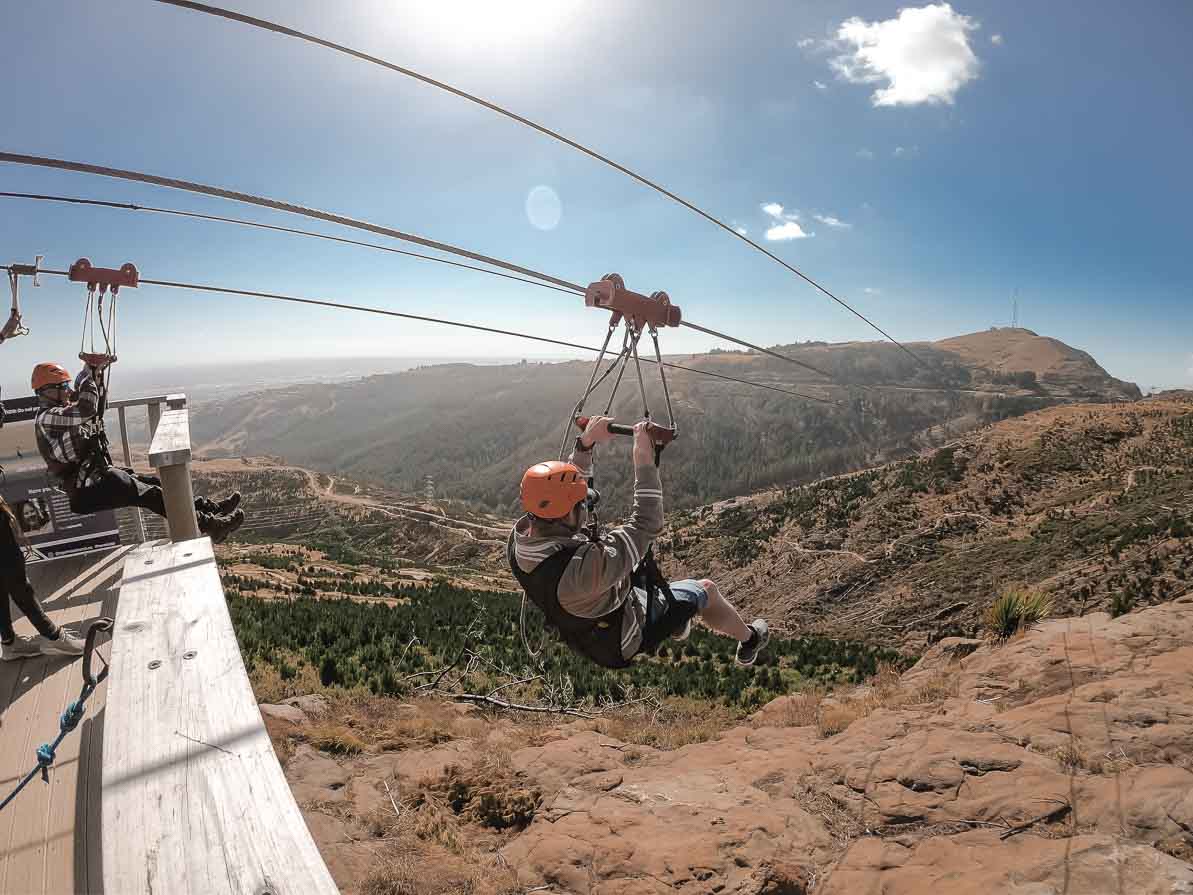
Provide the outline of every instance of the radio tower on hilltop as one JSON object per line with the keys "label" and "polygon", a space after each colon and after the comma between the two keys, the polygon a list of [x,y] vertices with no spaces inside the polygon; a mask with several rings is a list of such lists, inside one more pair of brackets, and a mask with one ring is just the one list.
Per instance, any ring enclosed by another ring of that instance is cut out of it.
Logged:
{"label": "radio tower on hilltop", "polygon": [[424,477],[424,499],[428,502],[434,502],[435,498],[435,483],[432,475],[426,474]]}
{"label": "radio tower on hilltop", "polygon": [[1011,328],[1018,328],[1019,324],[1019,308],[1018,289],[1016,286],[1012,299],[1012,315]]}

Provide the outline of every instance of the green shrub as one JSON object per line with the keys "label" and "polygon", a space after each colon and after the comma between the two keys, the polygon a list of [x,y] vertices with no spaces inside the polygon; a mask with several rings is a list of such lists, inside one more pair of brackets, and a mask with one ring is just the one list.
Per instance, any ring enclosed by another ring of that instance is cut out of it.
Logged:
{"label": "green shrub", "polygon": [[1004,640],[1023,630],[1027,629],[1050,615],[1053,606],[1051,598],[1042,592],[1015,587],[1010,587],[1005,590],[986,612],[985,625],[988,632],[998,640]]}
{"label": "green shrub", "polygon": [[1135,607],[1135,598],[1134,594],[1123,591],[1119,591],[1112,596],[1110,607],[1110,614],[1114,619],[1130,612]]}

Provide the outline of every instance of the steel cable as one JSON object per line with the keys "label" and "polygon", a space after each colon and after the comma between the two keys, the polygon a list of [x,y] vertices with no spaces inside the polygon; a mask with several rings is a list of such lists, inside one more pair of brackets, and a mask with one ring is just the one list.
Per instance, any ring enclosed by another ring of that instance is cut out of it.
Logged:
{"label": "steel cable", "polygon": [[[528,268],[452,245],[380,225],[288,202],[180,179],[79,162],[0,151],[0,162],[26,165],[91,174],[176,189],[304,216],[355,229],[359,229],[464,257],[549,283],[568,291],[583,295],[586,291],[583,286]],[[771,355],[832,378],[829,374],[782,354],[768,350]],[[747,348],[755,349],[754,344],[717,332],[718,337]],[[681,325],[711,333],[716,331],[705,330],[685,321]],[[80,200],[74,204],[89,204],[93,200]],[[102,203],[106,207],[113,207],[113,203]]]}
{"label": "steel cable", "polygon": [[926,362],[861,312],[791,264],[713,215],[668,189],[606,156],[558,132],[483,98],[413,70],[346,46],[273,22],[192,0],[155,0],[160,3],[230,20],[317,45],[396,72],[481,106],[564,144],[612,168],[690,210],[730,235],[744,242],[797,276],[879,333],[924,367],[930,369]]}
{"label": "steel cable", "polygon": [[[456,327],[597,353],[601,349],[590,345],[465,322],[373,307],[259,291],[153,279],[141,278],[139,284],[244,297],[248,297],[366,313]],[[801,399],[838,406],[845,406],[835,400],[684,365],[665,361],[662,366],[670,368],[765,389]],[[68,271],[40,269],[41,274],[67,277]],[[644,362],[655,364],[655,359],[643,358]],[[9,270],[8,266],[0,264],[0,270]]]}

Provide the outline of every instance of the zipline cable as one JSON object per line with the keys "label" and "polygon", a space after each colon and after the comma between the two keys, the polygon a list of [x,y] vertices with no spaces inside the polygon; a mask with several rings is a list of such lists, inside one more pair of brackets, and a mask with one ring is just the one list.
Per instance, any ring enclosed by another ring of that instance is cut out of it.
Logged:
{"label": "zipline cable", "polygon": [[585,290],[583,286],[505,261],[455,246],[383,226],[295,204],[180,179],[78,162],[5,152],[0,152],[0,162],[20,164],[85,173],[176,189],[196,193],[304,216],[351,228],[364,230],[463,257],[547,282],[583,294]]}
{"label": "zipline cable", "polygon": [[243,219],[168,208],[110,201],[53,195],[0,191],[0,198],[11,198],[46,201],[123,210],[141,211],[236,225],[338,242],[440,263],[456,267],[490,274],[496,276],[569,294],[577,294],[574,290],[527,278],[430,255],[398,249],[389,246],[312,231]]}
{"label": "zipline cable", "polygon": [[[242,297],[249,297],[372,314],[456,327],[518,338],[596,353],[601,349],[589,345],[476,324],[379,308],[266,292],[163,280],[140,278],[140,284]],[[845,406],[842,402],[702,369],[664,361],[664,367],[765,389],[801,399],[838,406]],[[41,274],[67,277],[68,271],[40,269]],[[643,358],[644,362],[655,364],[653,359]],[[9,270],[8,265],[0,265],[0,270]]]}
{"label": "zipline cable", "polygon": [[764,247],[716,217],[659,184],[582,144],[558,132],[485,99],[413,70],[334,42],[273,22],[192,0],[155,0],[160,3],[230,20],[308,42],[374,64],[437,88],[474,103],[556,140],[614,169],[690,210],[734,237],[741,240],[782,266],[861,320],[927,369],[931,369],[926,362],[876,323],[812,278]]}
{"label": "zipline cable", "polygon": [[[359,229],[464,257],[519,274],[539,279],[579,294],[586,293],[583,286],[528,268],[452,245],[376,224],[283,201],[174,178],[84,163],[0,151],[0,162],[18,164],[84,173],[181,190],[304,216],[355,229]],[[831,374],[782,354],[767,350],[771,355],[817,373],[831,380]],[[716,334],[721,338],[744,347],[755,349],[754,345],[724,334]],[[680,325],[695,329],[696,325],[684,320]]]}

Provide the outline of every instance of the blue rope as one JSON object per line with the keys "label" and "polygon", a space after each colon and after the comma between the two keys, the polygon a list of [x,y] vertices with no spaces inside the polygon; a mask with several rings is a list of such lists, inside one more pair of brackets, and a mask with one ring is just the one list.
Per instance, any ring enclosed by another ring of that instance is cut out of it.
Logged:
{"label": "blue rope", "polygon": [[68,734],[77,728],[84,715],[86,701],[95,689],[91,683],[85,683],[78,699],[69,704],[60,716],[59,733],[52,743],[44,743],[36,749],[37,763],[6,798],[0,804],[0,812],[19,794],[26,785],[40,773],[43,782],[49,783],[48,771],[54,765],[56,750]]}

